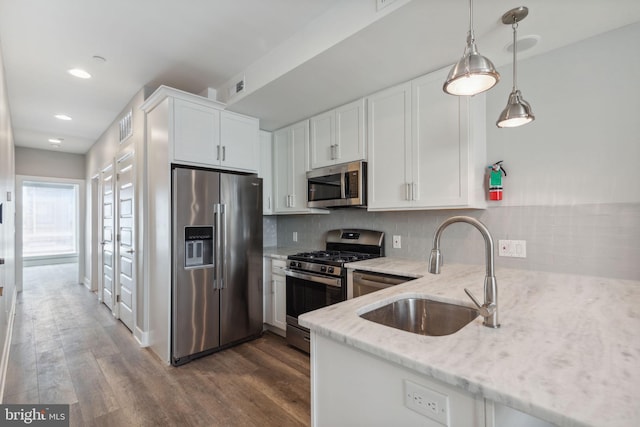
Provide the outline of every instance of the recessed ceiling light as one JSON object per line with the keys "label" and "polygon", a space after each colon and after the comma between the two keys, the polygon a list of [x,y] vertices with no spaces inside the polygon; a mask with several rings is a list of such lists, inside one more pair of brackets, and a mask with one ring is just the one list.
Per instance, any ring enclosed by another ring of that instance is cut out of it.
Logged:
{"label": "recessed ceiling light", "polygon": [[51,138],[47,140],[53,144],[59,144],[64,140],[61,138]]}
{"label": "recessed ceiling light", "polygon": [[58,114],[54,117],[60,120],[68,121],[72,120],[72,118],[64,114]]}
{"label": "recessed ceiling light", "polygon": [[67,72],[73,76],[83,79],[87,79],[91,78],[91,74],[90,74],[86,71],[82,69],[76,68],[72,69],[69,69]]}
{"label": "recessed ceiling light", "polygon": [[[541,40],[541,36],[537,35],[529,35],[521,37],[517,41],[518,53],[528,50],[536,46]],[[513,48],[514,46],[512,41],[511,43],[507,44],[504,49],[509,53],[513,53]]]}

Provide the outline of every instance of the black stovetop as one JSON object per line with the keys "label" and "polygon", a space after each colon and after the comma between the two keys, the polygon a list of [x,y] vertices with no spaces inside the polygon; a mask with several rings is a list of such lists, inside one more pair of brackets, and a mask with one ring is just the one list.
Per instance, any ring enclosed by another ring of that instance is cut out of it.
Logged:
{"label": "black stovetop", "polygon": [[329,265],[341,266],[345,263],[359,261],[377,257],[380,255],[373,254],[347,251],[343,251],[321,250],[323,251],[303,252],[293,255],[289,255],[287,259],[298,261],[303,261]]}

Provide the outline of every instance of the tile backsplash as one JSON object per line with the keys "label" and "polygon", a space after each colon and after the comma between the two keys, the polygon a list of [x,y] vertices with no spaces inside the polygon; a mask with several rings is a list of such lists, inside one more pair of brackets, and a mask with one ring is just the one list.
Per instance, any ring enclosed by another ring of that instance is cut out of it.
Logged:
{"label": "tile backsplash", "polygon": [[[267,231],[269,231],[269,241],[273,241],[274,227],[278,246],[323,249],[326,230],[338,228],[364,228],[385,231],[385,255],[427,261],[432,245],[433,234],[438,225],[448,217],[456,215],[467,215],[477,218],[489,228],[496,246],[496,266],[502,267],[640,280],[640,203],[624,204],[597,204],[566,206],[491,207],[485,210],[448,210],[426,211],[374,212],[356,209],[333,210],[330,214],[310,215],[283,215],[265,220],[265,246],[267,246]],[[484,242],[480,233],[469,225],[455,223],[445,230],[441,238],[441,246],[445,264],[449,262],[473,264],[484,264]],[[507,258],[498,256],[498,239],[526,240],[528,258]],[[392,249],[392,235],[401,235],[402,249]],[[293,232],[298,232],[298,242],[293,242]],[[270,224],[277,219],[277,225]]]}
{"label": "tile backsplash", "polygon": [[277,217],[273,216],[263,216],[263,247],[273,247],[277,246]]}

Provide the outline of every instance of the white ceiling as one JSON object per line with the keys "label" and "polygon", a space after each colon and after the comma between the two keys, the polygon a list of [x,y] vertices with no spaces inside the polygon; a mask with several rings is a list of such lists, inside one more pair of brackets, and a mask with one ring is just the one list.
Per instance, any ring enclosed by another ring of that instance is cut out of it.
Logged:
{"label": "white ceiling", "polygon": [[[144,86],[154,87],[163,84],[199,94],[208,87],[218,88],[297,33],[341,1],[375,2],[375,0],[122,0],[0,0],[0,36],[16,145],[50,150],[48,138],[64,137],[61,151],[85,153],[137,91]],[[271,130],[457,61],[463,51],[468,23],[468,3],[464,0],[413,0],[406,5],[259,89],[230,104],[229,109],[259,117],[262,128]],[[520,24],[519,37],[534,34],[541,36],[539,44],[518,56],[524,59],[640,20],[640,0],[532,0],[525,2],[510,0],[474,0],[474,24],[479,51],[500,66],[511,62],[511,54],[504,49],[511,42],[511,28],[499,22],[501,15],[512,7],[527,5],[530,11],[529,17]],[[65,73],[71,67],[83,67],[94,75],[91,80],[79,80]],[[62,112],[73,117],[72,122],[61,122],[52,116]],[[103,64],[93,59],[94,54],[107,59]],[[506,75],[501,84],[511,84],[511,75]]]}

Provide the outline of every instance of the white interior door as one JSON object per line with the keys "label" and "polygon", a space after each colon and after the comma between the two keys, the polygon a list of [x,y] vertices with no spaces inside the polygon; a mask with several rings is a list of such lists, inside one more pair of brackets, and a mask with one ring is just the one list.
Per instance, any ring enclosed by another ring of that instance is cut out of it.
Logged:
{"label": "white interior door", "polygon": [[113,166],[109,164],[101,173],[102,216],[101,217],[102,222],[101,261],[101,273],[102,299],[103,303],[113,311],[114,307],[114,255],[114,181]]}
{"label": "white interior door", "polygon": [[136,268],[135,245],[135,180],[134,156],[132,152],[117,160],[117,204],[116,209],[118,217],[118,249],[117,254],[119,267],[118,271],[117,294],[117,311],[121,321],[132,331],[134,326],[134,298],[136,286],[135,275]]}

